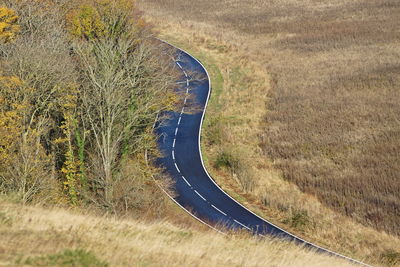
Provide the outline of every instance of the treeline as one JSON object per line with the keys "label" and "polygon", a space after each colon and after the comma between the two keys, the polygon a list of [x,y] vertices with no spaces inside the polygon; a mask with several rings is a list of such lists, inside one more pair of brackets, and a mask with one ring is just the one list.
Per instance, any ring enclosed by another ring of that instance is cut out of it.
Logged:
{"label": "treeline", "polygon": [[160,44],[154,41],[152,27],[142,18],[133,1],[127,0],[89,0],[85,1],[35,0],[0,1],[0,191],[22,202],[68,203],[72,205],[93,205],[111,212],[126,212],[130,210],[162,206],[153,184],[149,182],[153,169],[146,164],[144,152],[157,153],[152,127],[155,117],[160,111],[172,108],[177,98],[172,89],[175,76],[167,55],[160,50]]}

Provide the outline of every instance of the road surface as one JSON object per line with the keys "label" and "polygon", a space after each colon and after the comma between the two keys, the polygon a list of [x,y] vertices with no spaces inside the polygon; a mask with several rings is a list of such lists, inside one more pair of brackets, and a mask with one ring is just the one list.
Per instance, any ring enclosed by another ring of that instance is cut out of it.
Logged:
{"label": "road surface", "polygon": [[[210,80],[207,71],[199,61],[184,51],[177,49],[178,59],[175,63],[182,75],[181,79],[177,83],[177,88],[185,97],[182,104],[182,109],[178,112],[168,112],[168,118],[156,123],[155,131],[159,137],[158,144],[163,156],[157,160],[157,164],[163,167],[168,174],[174,179],[177,195],[173,200],[198,220],[214,228],[218,224],[234,229],[245,229],[257,235],[269,235],[276,236],[296,242],[320,252],[347,259],[355,263],[365,264],[347,257],[317,246],[291,234],[258,216],[233,199],[219,187],[208,173],[204,165],[200,149],[201,128],[211,90]],[[193,75],[207,77],[201,81],[191,80]]]}

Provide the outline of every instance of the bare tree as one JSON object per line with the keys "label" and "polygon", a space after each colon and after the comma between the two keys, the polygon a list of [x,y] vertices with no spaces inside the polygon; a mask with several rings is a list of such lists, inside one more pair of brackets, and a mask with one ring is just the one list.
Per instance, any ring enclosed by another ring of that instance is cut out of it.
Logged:
{"label": "bare tree", "polygon": [[95,178],[104,192],[104,199],[108,206],[113,196],[113,175],[120,159],[126,153],[132,154],[142,149],[146,144],[142,140],[143,132],[152,122],[157,113],[162,109],[170,107],[173,99],[168,100],[168,93],[173,80],[167,63],[165,68],[159,63],[161,59],[156,53],[156,46],[150,42],[144,40],[138,43],[137,37],[126,35],[116,42],[114,38],[103,38],[88,42],[77,42],[74,48],[78,56],[83,72],[81,77],[83,86],[81,90],[82,108],[82,120],[92,135],[92,148],[100,155],[102,174]]}

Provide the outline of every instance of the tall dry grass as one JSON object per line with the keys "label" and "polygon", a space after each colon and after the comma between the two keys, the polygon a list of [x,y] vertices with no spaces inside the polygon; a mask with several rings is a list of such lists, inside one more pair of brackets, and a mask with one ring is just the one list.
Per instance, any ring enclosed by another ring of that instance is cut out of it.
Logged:
{"label": "tall dry grass", "polygon": [[[0,199],[0,231],[1,235],[0,244],[0,266],[27,266],[31,265],[48,266],[49,262],[62,262],[68,259],[69,263],[77,261],[77,266],[96,266],[94,265],[78,265],[83,259],[74,253],[68,253],[68,251],[85,251],[91,255],[89,262],[109,264],[109,266],[354,266],[346,261],[311,252],[289,243],[269,239],[259,240],[244,234],[239,234],[232,237],[223,236],[209,230],[200,231],[162,221],[150,223],[141,221],[123,220],[79,214],[75,212],[58,209],[44,209],[36,207],[28,207],[12,204]],[[71,254],[67,259],[66,254]]]}
{"label": "tall dry grass", "polygon": [[[148,3],[146,7],[162,10],[164,14],[179,16],[179,20],[209,25],[233,31],[232,41],[238,40],[256,55],[258,61],[263,62],[272,76],[272,87],[262,142],[265,153],[283,173],[285,179],[298,185],[303,191],[314,195],[326,205],[366,225],[395,234],[400,234],[400,201],[397,193],[400,189],[399,175],[400,165],[400,125],[399,121],[400,107],[400,74],[400,31],[400,3],[394,0],[320,1],[299,1],[295,0],[275,1],[200,1],[195,3],[182,1],[155,1]],[[223,38],[220,32],[217,37]]]}
{"label": "tall dry grass", "polygon": [[[208,165],[217,181],[238,200],[251,206],[257,212],[304,237],[339,251],[356,255],[366,255],[378,263],[390,263],[390,256],[399,257],[400,240],[381,231],[398,234],[398,182],[399,152],[398,93],[399,35],[398,28],[399,4],[394,1],[279,1],[274,2],[254,1],[205,1],[195,2],[154,0],[141,3],[149,17],[164,26],[160,31],[175,42],[190,48],[208,63],[212,73],[214,87],[212,99],[216,103],[209,108],[204,136]],[[256,109],[262,101],[267,102],[267,108]],[[263,78],[269,80],[270,86],[261,83]],[[214,89],[221,82],[221,93]]]}

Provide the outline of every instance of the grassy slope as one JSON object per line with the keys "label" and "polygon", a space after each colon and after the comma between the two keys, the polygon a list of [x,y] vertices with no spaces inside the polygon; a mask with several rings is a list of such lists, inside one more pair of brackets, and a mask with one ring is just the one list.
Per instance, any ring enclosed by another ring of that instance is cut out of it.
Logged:
{"label": "grassy slope", "polygon": [[0,266],[34,265],[49,266],[66,262],[75,262],[79,266],[96,266],[107,263],[111,266],[242,266],[350,266],[347,262],[307,251],[293,245],[271,240],[260,241],[243,234],[239,234],[228,238],[209,230],[196,230],[162,221],[149,223],[141,221],[121,220],[90,215],[59,209],[45,209],[38,207],[29,207],[13,204],[0,199]]}
{"label": "grassy slope", "polygon": [[147,6],[165,18],[171,15],[172,19],[188,25],[197,31],[206,31],[221,39],[235,43],[248,50],[250,56],[265,67],[273,77],[271,84],[273,89],[270,93],[272,99],[268,102],[269,114],[265,117],[264,130],[261,139],[263,151],[283,173],[284,178],[296,184],[303,191],[315,195],[322,203],[368,226],[394,234],[400,234],[399,198],[400,138],[399,129],[400,100],[399,50],[400,2],[395,0],[318,1],[312,0],[303,1],[295,0],[273,1],[199,1],[195,3],[181,0],[147,1]]}
{"label": "grassy slope", "polygon": [[[192,52],[203,61],[210,72],[213,82],[213,93],[207,113],[203,138],[203,153],[206,157],[207,167],[220,185],[233,196],[259,214],[307,239],[345,254],[358,258],[367,257],[369,262],[375,264],[391,264],[399,261],[400,239],[361,225],[327,208],[315,197],[301,192],[296,186],[284,181],[282,176],[262,154],[260,138],[263,134],[264,119],[266,114],[265,104],[268,100],[268,92],[276,80],[266,69],[261,56],[265,56],[265,51],[255,51],[253,47],[266,40],[264,35],[257,40],[242,33],[239,34],[227,27],[221,32],[221,24],[213,20],[212,9],[208,8],[203,19],[196,15],[190,16],[183,14],[169,16],[178,7],[186,6],[170,2],[168,8],[156,2],[143,4],[148,12],[148,16],[153,19],[166,39]],[[233,173],[230,168],[215,168],[220,159],[221,152],[226,152],[239,162],[240,168]],[[197,10],[205,10],[201,3]]]}

